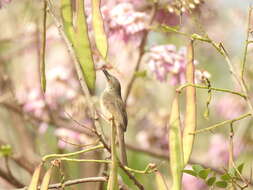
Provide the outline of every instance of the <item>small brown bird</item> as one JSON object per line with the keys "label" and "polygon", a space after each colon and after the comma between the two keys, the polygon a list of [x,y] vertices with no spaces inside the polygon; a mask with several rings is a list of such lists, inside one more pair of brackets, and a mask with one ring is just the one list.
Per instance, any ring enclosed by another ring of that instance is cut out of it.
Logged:
{"label": "small brown bird", "polygon": [[113,118],[117,131],[117,135],[119,144],[119,148],[121,161],[124,165],[127,165],[127,159],[125,143],[124,138],[124,132],[126,131],[127,127],[127,121],[128,123],[126,108],[125,110],[125,105],[122,99],[121,94],[121,88],[120,83],[117,78],[116,78],[110,74],[105,70],[103,70],[107,80],[107,85],[101,96],[100,102],[102,110],[103,115],[108,118]]}

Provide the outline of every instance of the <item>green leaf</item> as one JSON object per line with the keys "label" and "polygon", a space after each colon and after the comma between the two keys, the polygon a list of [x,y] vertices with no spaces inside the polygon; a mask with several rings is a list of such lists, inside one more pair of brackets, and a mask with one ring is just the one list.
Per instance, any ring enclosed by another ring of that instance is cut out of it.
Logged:
{"label": "green leaf", "polygon": [[240,173],[241,174],[243,170],[244,166],[244,163],[240,164],[237,168]]}
{"label": "green leaf", "polygon": [[204,170],[204,168],[200,165],[192,165],[192,169],[197,173],[198,173],[202,170]]}
{"label": "green leaf", "polygon": [[[238,174],[238,173],[235,168],[233,168],[229,169],[229,172],[228,172],[231,177],[240,177]],[[237,165],[237,169],[240,173],[241,174],[243,170],[244,164],[243,162],[242,165],[241,163],[238,167]]]}
{"label": "green leaf", "polygon": [[197,177],[198,174],[194,171],[192,170],[183,170],[184,173]]}
{"label": "green leaf", "polygon": [[208,169],[206,169],[199,171],[198,176],[203,179],[206,179],[211,171],[209,167]]}
{"label": "green leaf", "polygon": [[226,188],[228,184],[226,181],[218,181],[214,184],[218,187],[221,188]]}
{"label": "green leaf", "polygon": [[106,59],[108,49],[108,45],[106,33],[105,34],[104,27],[103,18],[101,14],[100,7],[100,0],[92,0],[92,21],[94,33],[95,40],[96,46],[103,58]]}
{"label": "green leaf", "polygon": [[221,178],[223,181],[227,181],[231,180],[231,176],[227,173],[223,175],[222,174]]}
{"label": "green leaf", "polygon": [[0,146],[0,156],[10,156],[12,153],[12,147],[11,146],[7,144],[8,145],[4,145]]}
{"label": "green leaf", "polygon": [[206,183],[208,186],[212,186],[216,180],[216,177],[210,177],[206,182]]}

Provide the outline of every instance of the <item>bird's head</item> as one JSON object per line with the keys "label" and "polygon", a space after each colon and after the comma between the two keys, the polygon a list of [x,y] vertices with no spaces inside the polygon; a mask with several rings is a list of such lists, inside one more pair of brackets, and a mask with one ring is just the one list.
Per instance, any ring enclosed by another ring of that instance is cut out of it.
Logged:
{"label": "bird's head", "polygon": [[107,81],[107,89],[111,91],[113,91],[119,94],[120,96],[121,94],[121,88],[120,83],[118,79],[112,75],[107,72],[109,71],[107,71],[103,69],[104,70],[102,70],[106,77]]}

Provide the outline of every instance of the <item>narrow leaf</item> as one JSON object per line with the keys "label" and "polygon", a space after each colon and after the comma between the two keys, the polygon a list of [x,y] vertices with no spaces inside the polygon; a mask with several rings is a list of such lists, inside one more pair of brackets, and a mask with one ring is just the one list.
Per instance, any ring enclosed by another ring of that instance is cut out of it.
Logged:
{"label": "narrow leaf", "polygon": [[[193,86],[188,86],[186,89],[186,108],[185,125],[183,135],[183,140],[184,160],[184,161],[185,166],[188,162],[191,154],[194,141],[194,135],[189,134],[193,132],[194,132],[196,128],[196,90]],[[186,76],[186,82],[194,84],[195,82],[194,80],[195,76],[194,60],[193,41],[191,41],[187,49],[187,55]]]}
{"label": "narrow leaf", "polygon": [[207,169],[201,170],[198,174],[199,177],[203,179],[206,179],[211,171],[209,168]]}
{"label": "narrow leaf", "polygon": [[100,0],[92,0],[92,21],[94,33],[95,38],[96,46],[103,58],[106,59],[108,49],[108,45],[107,38],[104,28],[103,18],[101,14],[100,7]]}
{"label": "narrow leaf", "polygon": [[207,180],[206,184],[209,186],[212,186],[215,182],[216,181],[216,177],[211,177]]}
{"label": "narrow leaf", "polygon": [[197,177],[198,174],[194,171],[192,170],[183,170],[184,173]]}
{"label": "narrow leaf", "polygon": [[223,175],[222,174],[221,178],[223,181],[227,181],[231,180],[231,176],[227,173]]}
{"label": "narrow leaf", "polygon": [[221,188],[226,188],[228,184],[227,183],[226,181],[218,181],[214,184],[218,187]]}
{"label": "narrow leaf", "polygon": [[38,185],[39,181],[40,174],[41,172],[42,164],[41,164],[38,166],[37,167],[34,172],[32,178],[31,182],[28,188],[28,190],[37,190]]}
{"label": "narrow leaf", "polygon": [[94,92],[95,88],[95,82],[96,76],[94,64],[92,54],[90,43],[88,35],[88,31],[87,26],[85,13],[84,8],[84,1],[82,0],[77,0],[77,18],[76,23],[77,23],[75,31],[76,31],[74,39],[74,47],[78,61],[79,61],[82,71],[84,79],[91,93]]}
{"label": "narrow leaf", "polygon": [[173,101],[172,106],[169,124],[168,126],[169,136],[169,145],[170,163],[171,173],[173,181],[173,184],[172,189],[175,190],[180,190],[181,188],[182,173],[183,167],[183,157],[182,140],[180,122],[179,104],[178,99],[178,95],[177,93]]}
{"label": "narrow leaf", "polygon": [[48,188],[52,174],[52,172],[53,166],[51,166],[47,171],[44,177],[43,178],[42,184],[41,185],[40,190],[48,190]]}
{"label": "narrow leaf", "polygon": [[240,173],[241,174],[243,170],[244,166],[244,163],[240,164],[237,168]]}
{"label": "narrow leaf", "polygon": [[164,178],[160,172],[156,172],[155,174],[156,178],[157,189],[162,190],[168,190],[168,188]]}
{"label": "narrow leaf", "polygon": [[200,165],[199,165],[195,164],[197,165],[192,165],[192,169],[196,172],[198,173],[202,170],[204,170],[204,168]]}

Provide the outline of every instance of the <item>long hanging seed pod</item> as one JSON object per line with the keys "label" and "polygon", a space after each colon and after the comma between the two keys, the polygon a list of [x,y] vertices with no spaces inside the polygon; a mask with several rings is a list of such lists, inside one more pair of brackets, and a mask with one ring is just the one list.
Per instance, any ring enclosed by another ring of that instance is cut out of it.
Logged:
{"label": "long hanging seed pod", "polygon": [[[193,86],[190,86],[186,87],[186,113],[184,126],[183,139],[184,162],[185,166],[188,162],[191,154],[194,141],[194,135],[189,134],[194,132],[196,128],[196,90]],[[191,41],[187,49],[187,56],[186,75],[186,79],[187,83],[195,84],[193,83],[195,83],[194,78],[195,78],[194,57],[193,45],[193,41]]]}
{"label": "long hanging seed pod", "polygon": [[173,101],[172,106],[169,124],[168,126],[169,136],[169,146],[170,162],[170,166],[173,183],[171,190],[181,190],[182,173],[183,167],[183,154],[182,139],[180,121],[179,104],[178,99],[178,95],[177,93]]}

